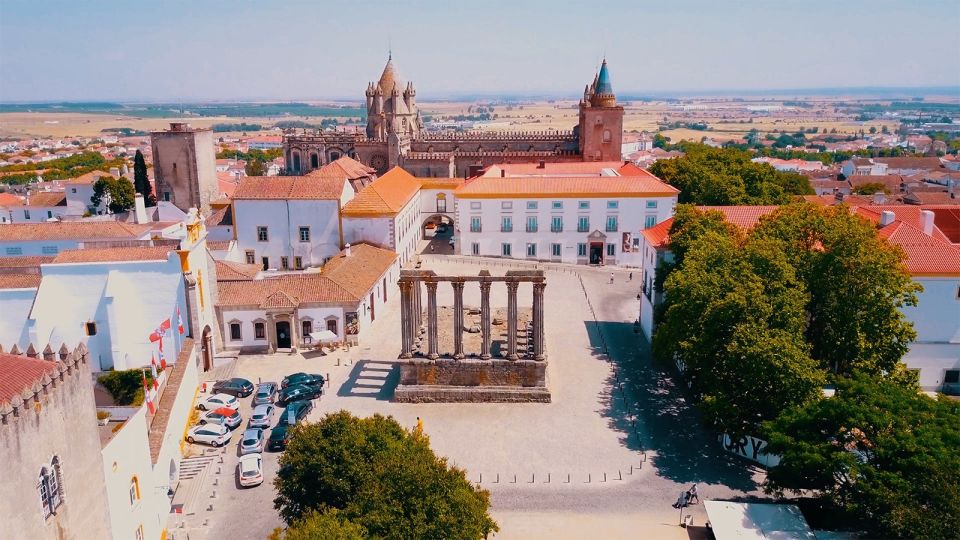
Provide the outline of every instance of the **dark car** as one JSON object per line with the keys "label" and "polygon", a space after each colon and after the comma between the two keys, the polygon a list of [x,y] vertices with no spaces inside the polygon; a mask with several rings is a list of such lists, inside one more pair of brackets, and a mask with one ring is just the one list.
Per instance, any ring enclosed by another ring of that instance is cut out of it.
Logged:
{"label": "dark car", "polygon": [[290,434],[288,424],[281,423],[279,424],[271,430],[267,443],[267,450],[284,450],[289,440]]}
{"label": "dark car", "polygon": [[264,382],[257,385],[255,395],[252,404],[255,406],[263,404],[271,404],[275,402],[277,392],[279,388],[277,383],[273,382]]}
{"label": "dark car", "polygon": [[280,414],[277,425],[286,425],[298,423],[304,419],[313,410],[313,403],[308,400],[290,402]]}
{"label": "dark car", "polygon": [[289,375],[282,380],[281,384],[281,388],[284,389],[290,386],[298,385],[319,386],[323,386],[325,380],[323,376],[319,374],[311,374],[301,372]]}
{"label": "dark car", "polygon": [[277,404],[284,406],[293,401],[306,400],[310,400],[318,397],[322,395],[322,389],[320,386],[300,385],[293,385],[285,388],[278,393],[277,398]]}
{"label": "dark car", "polygon": [[248,380],[241,378],[233,378],[216,382],[213,386],[212,393],[222,393],[232,395],[238,397],[246,397],[250,395],[254,392],[254,385]]}

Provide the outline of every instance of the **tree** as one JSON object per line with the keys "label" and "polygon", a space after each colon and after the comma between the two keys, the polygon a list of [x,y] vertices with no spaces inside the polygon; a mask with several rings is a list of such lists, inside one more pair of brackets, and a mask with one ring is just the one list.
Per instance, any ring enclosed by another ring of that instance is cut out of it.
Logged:
{"label": "tree", "polygon": [[791,201],[793,196],[815,194],[807,178],[792,172],[780,172],[767,164],[751,162],[751,153],[733,148],[712,148],[701,144],[683,143],[684,156],[674,159],[657,161],[650,167],[650,171],[666,182],[681,190],[678,202],[705,205],[748,205],[785,204]]}
{"label": "tree", "polygon": [[779,418],[765,425],[768,452],[781,456],[779,464],[768,471],[765,490],[771,493],[812,491],[830,508],[839,512],[837,525],[865,531],[869,537],[896,538],[956,538],[956,529],[953,525],[960,514],[960,446],[960,404],[945,398],[933,399],[919,393],[917,387],[859,372],[837,381],[836,395],[788,410]]}
{"label": "tree", "polygon": [[368,537],[366,529],[361,526],[351,522],[335,509],[331,509],[321,513],[314,511],[295,521],[285,531],[277,527],[267,540],[364,540]]}
{"label": "tree", "polygon": [[345,519],[366,529],[370,536],[386,538],[482,538],[499,527],[488,515],[489,493],[474,487],[466,478],[463,470],[448,465],[445,459],[437,457],[430,448],[428,437],[405,430],[394,419],[377,415],[362,420],[342,411],[328,415],[318,423],[296,426],[286,451],[280,459],[280,470],[274,483],[278,493],[274,503],[282,518],[291,526],[315,511],[337,509]]}
{"label": "tree", "polygon": [[856,187],[851,191],[855,194],[868,195],[872,195],[876,193],[889,193],[889,191],[884,184],[877,182],[867,182]]}
{"label": "tree", "polygon": [[253,159],[247,162],[245,166],[245,171],[248,176],[264,176],[265,174],[264,163],[260,160]]}
{"label": "tree", "polygon": [[653,147],[658,148],[664,149],[670,142],[670,138],[666,137],[659,133],[656,133],[653,138]]}
{"label": "tree", "polygon": [[148,178],[147,167],[143,155],[140,150],[137,150],[135,155],[134,164],[134,183],[135,191],[143,196],[144,200],[145,206],[149,207],[156,206],[156,199],[152,192],[152,188]]}
{"label": "tree", "polygon": [[133,185],[129,180],[124,177],[118,179],[108,176],[102,176],[95,183],[93,187],[94,193],[91,199],[91,203],[98,208],[108,194],[109,196],[109,210],[114,213],[124,212],[133,207],[135,203],[135,193]]}
{"label": "tree", "polygon": [[916,295],[922,288],[911,279],[903,264],[904,252],[879,237],[872,223],[850,212],[846,206],[822,207],[807,203],[784,206],[760,222],[751,235],[780,242],[789,260],[808,291],[806,341],[811,344],[813,357],[819,360],[824,368],[842,376],[856,369],[877,375],[888,374],[902,368],[900,360],[917,334],[901,311],[901,307],[916,305]]}

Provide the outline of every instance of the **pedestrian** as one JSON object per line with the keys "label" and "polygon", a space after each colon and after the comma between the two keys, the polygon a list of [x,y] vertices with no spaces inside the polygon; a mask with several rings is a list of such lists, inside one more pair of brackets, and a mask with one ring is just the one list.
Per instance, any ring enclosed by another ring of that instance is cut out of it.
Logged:
{"label": "pedestrian", "polygon": [[692,503],[695,498],[698,503],[699,503],[699,499],[697,487],[697,484],[693,484],[689,491],[688,492],[688,500]]}
{"label": "pedestrian", "polygon": [[614,283],[614,273],[611,272],[610,276],[610,280],[609,282],[610,284]]}
{"label": "pedestrian", "polygon": [[418,416],[416,420],[417,420],[416,429],[415,428],[415,433],[419,435],[423,433],[423,420]]}
{"label": "pedestrian", "polygon": [[431,252],[434,252],[435,251],[435,247],[431,242],[430,248]]}
{"label": "pedestrian", "polygon": [[630,272],[629,275],[629,281],[632,281],[632,272]]}

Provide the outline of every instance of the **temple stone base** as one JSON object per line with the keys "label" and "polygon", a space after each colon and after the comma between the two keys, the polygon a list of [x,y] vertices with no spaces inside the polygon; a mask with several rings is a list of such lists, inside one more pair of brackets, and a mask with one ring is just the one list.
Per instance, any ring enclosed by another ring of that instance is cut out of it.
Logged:
{"label": "temple stone base", "polygon": [[401,360],[399,384],[395,391],[393,401],[400,402],[538,402],[546,403],[552,401],[546,382],[546,361],[489,359],[470,359],[458,360],[447,358],[433,360],[421,358]]}

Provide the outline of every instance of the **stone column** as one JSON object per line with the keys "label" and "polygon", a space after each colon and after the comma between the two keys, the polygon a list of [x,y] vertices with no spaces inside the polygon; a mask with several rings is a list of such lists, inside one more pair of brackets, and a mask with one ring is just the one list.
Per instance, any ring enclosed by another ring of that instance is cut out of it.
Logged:
{"label": "stone column", "polygon": [[533,300],[533,334],[534,356],[534,360],[545,360],[544,322],[544,297],[543,295],[546,283],[534,283],[533,288],[534,293]]}
{"label": "stone column", "polygon": [[428,300],[427,330],[428,350],[428,355],[430,359],[438,359],[438,335],[437,320],[438,316],[436,295],[438,283],[428,281],[426,284]]}
{"label": "stone column", "polygon": [[419,336],[422,326],[422,293],[419,278],[413,282],[414,314],[415,336]]}
{"label": "stone column", "polygon": [[401,323],[402,343],[401,358],[411,358],[414,335],[414,330],[412,316],[412,284],[408,281],[399,281],[401,297]]}
{"label": "stone column", "polygon": [[520,282],[507,282],[508,296],[507,323],[508,332],[507,341],[507,358],[511,360],[518,360],[517,349],[517,320],[518,316],[517,301],[517,293]]}
{"label": "stone column", "polygon": [[276,352],[276,330],[275,319],[272,313],[267,313],[266,318],[266,324],[265,333],[268,343],[268,353],[272,354],[272,353]]}
{"label": "stone column", "polygon": [[463,302],[463,292],[465,284],[463,281],[454,281],[452,284],[454,292],[454,359],[461,359],[464,357],[463,348],[463,331],[464,325]]}
{"label": "stone column", "polygon": [[490,352],[491,348],[491,323],[490,298],[491,282],[485,281],[480,281],[481,299],[481,326],[482,340],[481,359],[489,359],[491,356]]}

